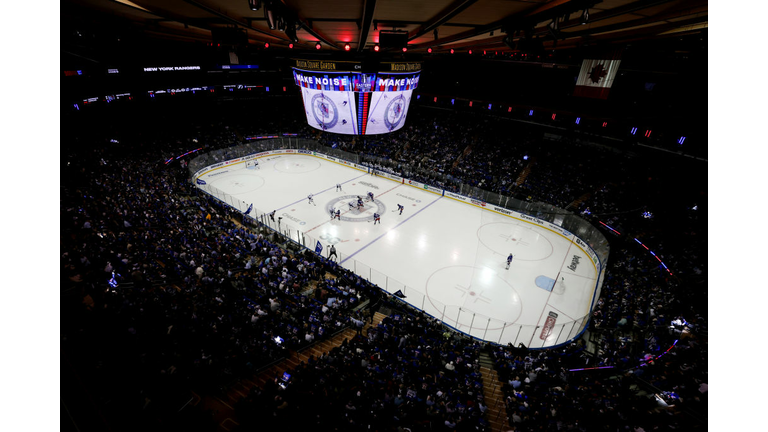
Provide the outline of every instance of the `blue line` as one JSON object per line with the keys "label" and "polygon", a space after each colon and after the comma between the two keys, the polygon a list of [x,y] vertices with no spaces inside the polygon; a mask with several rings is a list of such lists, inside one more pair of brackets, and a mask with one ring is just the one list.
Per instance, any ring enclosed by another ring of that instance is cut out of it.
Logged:
{"label": "blue line", "polygon": [[[274,210],[278,211],[286,208],[299,203],[303,201],[306,198],[304,198],[280,208]],[[356,177],[339,184],[344,184],[357,179],[359,178],[367,175],[367,173],[365,173],[361,175]],[[318,195],[322,193],[330,190],[331,188],[330,187],[326,189],[321,191],[314,194],[312,195]],[[335,188],[335,185],[332,187]]]}
{"label": "blue line", "polygon": [[421,209],[410,216],[403,221],[384,233],[361,248],[343,260],[339,262],[340,266],[342,264],[360,252],[386,235],[393,230],[397,228],[433,204],[437,201],[443,197],[441,196]]}

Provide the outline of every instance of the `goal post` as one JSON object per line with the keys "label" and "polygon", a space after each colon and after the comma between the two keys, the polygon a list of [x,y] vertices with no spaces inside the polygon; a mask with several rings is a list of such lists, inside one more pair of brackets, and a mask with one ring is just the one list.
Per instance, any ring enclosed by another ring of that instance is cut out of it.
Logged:
{"label": "goal post", "polygon": [[250,160],[245,162],[245,168],[248,169],[258,169],[258,161],[254,159],[255,160]]}

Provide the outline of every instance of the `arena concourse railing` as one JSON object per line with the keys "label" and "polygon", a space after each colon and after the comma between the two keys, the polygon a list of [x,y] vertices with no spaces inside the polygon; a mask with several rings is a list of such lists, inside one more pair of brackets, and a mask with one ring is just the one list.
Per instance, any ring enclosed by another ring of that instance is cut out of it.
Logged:
{"label": "arena concourse railing", "polygon": [[[607,239],[599,230],[577,215],[543,202],[529,202],[491,192],[462,183],[457,178],[400,164],[392,164],[383,159],[360,155],[324,146],[313,140],[292,137],[252,141],[228,148],[215,150],[199,156],[189,162],[188,169],[193,183],[197,174],[206,167],[265,151],[290,149],[311,151],[335,157],[362,166],[387,172],[434,186],[486,203],[531,216],[558,226],[575,235],[591,248],[598,260],[598,275],[589,312],[583,316],[568,322],[561,322],[547,329],[547,338],[536,337],[542,326],[525,325],[505,322],[456,305],[447,305],[424,295],[419,291],[342,253],[338,253],[338,261],[344,267],[400,300],[406,305],[423,311],[456,331],[478,339],[502,345],[525,346],[529,348],[550,348],[568,343],[580,336],[586,328],[600,293],[610,250]],[[334,239],[326,235],[315,237],[306,234],[291,222],[287,215],[279,214],[270,217],[269,212],[254,206],[245,218],[244,222],[269,229],[283,237],[284,242],[324,255],[328,254],[316,251],[316,245],[334,244]],[[243,213],[247,211],[249,204],[208,184],[195,184],[198,188]]]}

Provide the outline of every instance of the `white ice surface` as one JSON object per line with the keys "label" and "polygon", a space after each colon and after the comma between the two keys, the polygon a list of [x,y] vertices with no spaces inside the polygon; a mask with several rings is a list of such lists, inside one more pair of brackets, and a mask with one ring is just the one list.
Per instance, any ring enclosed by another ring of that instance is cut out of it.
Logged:
{"label": "white ice surface", "polygon": [[[595,291],[597,269],[584,250],[568,238],[537,224],[466,204],[453,199],[313,156],[284,154],[259,158],[259,170],[245,169],[243,162],[213,170],[201,177],[209,185],[227,194],[223,199],[241,210],[253,203],[256,216],[276,210],[276,218],[283,217],[279,228],[295,239],[302,239],[311,250],[319,240],[326,256],[330,244],[335,244],[341,264],[391,293],[401,290],[406,296],[405,301],[464,333],[497,343],[543,347],[557,345],[577,336],[586,320]],[[375,194],[375,202],[366,202],[363,211],[350,210],[348,202],[367,195],[369,191]],[[555,281],[552,291],[536,286],[536,278]],[[340,209],[343,220],[330,220],[330,208]],[[549,332],[543,330],[549,315],[556,321]],[[374,225],[371,219],[375,210],[381,214],[381,223]],[[515,255],[510,268],[505,270],[508,253]],[[405,207],[401,216],[397,211],[397,203]],[[314,206],[306,197],[314,194]],[[342,184],[342,191],[336,191],[336,183]]]}

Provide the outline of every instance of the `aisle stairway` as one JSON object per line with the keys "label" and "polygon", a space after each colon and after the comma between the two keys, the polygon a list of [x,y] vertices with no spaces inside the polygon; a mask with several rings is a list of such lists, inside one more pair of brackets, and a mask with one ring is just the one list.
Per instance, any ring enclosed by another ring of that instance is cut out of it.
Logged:
{"label": "aisle stairway", "polygon": [[[348,328],[330,339],[320,341],[298,352],[292,351],[289,356],[280,362],[264,370],[249,378],[240,379],[233,383],[226,391],[226,395],[221,397],[212,396],[202,397],[205,410],[210,410],[219,426],[218,431],[228,431],[238,425],[233,406],[241,399],[247,397],[252,388],[257,387],[261,388],[269,381],[298,366],[302,361],[306,363],[311,355],[317,358],[336,347],[340,346],[345,339],[351,340],[357,333],[354,328]],[[362,334],[367,334],[368,328],[377,326],[387,316],[376,311],[372,324],[366,321]]]}
{"label": "aisle stairway", "polygon": [[525,182],[528,176],[532,170],[532,168],[535,163],[536,159],[535,157],[531,157],[527,165],[522,171],[517,178],[514,184],[519,187],[520,186]]}
{"label": "aisle stairway", "polygon": [[592,194],[589,192],[587,192],[576,199],[569,204],[565,208],[565,210],[573,210],[577,209],[579,205],[583,202],[584,202],[590,198]]}
{"label": "aisle stairway", "polygon": [[[354,328],[350,328],[329,339],[323,340],[299,352],[294,352],[282,362],[277,364],[254,377],[255,384],[262,386],[269,380],[282,376],[283,372],[287,371],[294,368],[299,365],[302,361],[306,363],[311,355],[317,358],[330,351],[334,348],[340,346],[345,339],[350,340],[354,338],[357,333]],[[386,316],[376,311],[372,325],[367,322],[363,329],[363,335],[367,334],[367,329],[380,323]]]}
{"label": "aisle stairway", "polygon": [[488,407],[485,414],[488,421],[490,423],[492,432],[501,432],[509,430],[508,422],[504,397],[502,390],[502,383],[500,382],[491,357],[485,352],[481,352],[479,358],[480,367],[483,383],[483,390],[485,402]]}

